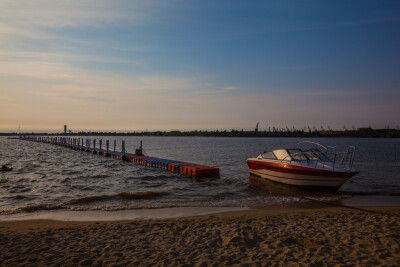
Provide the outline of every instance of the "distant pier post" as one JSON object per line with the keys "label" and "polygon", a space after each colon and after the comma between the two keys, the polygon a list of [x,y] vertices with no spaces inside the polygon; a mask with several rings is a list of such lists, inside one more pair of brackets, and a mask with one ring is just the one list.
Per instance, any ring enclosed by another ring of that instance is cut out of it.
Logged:
{"label": "distant pier post", "polygon": [[125,142],[126,141],[122,140],[122,154],[124,158],[125,156]]}
{"label": "distant pier post", "polygon": [[109,140],[106,140],[106,156],[109,156]]}
{"label": "distant pier post", "polygon": [[101,155],[102,151],[102,139],[100,139],[99,142],[99,152]]}
{"label": "distant pier post", "polygon": [[116,140],[114,140],[114,154],[115,156],[116,148]]}
{"label": "distant pier post", "polygon": [[96,139],[94,139],[93,142],[93,153],[95,153],[96,147]]}

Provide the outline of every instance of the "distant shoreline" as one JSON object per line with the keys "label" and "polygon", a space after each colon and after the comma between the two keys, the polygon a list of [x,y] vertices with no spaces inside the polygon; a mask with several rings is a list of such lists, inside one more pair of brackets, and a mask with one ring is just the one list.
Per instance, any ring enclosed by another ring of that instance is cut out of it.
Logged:
{"label": "distant shoreline", "polygon": [[162,136],[185,137],[255,137],[302,137],[306,138],[325,137],[336,137],[341,138],[345,137],[376,138],[400,138],[400,129],[383,129],[361,128],[357,130],[351,130],[337,131],[333,130],[327,131],[302,131],[298,130],[290,131],[292,130],[283,131],[285,130],[273,131],[260,131],[256,132],[252,131],[235,130],[227,131],[228,130],[220,131],[173,131],[157,131],[151,132],[147,131],[137,132],[80,132],[58,133],[37,133],[33,132],[29,133],[0,133],[0,136],[37,135],[64,136]]}

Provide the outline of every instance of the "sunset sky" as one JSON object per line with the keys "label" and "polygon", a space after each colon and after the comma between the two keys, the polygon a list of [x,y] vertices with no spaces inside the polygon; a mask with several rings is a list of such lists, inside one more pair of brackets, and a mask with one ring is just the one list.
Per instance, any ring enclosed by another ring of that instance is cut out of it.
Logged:
{"label": "sunset sky", "polygon": [[321,126],[341,129],[345,126],[382,128],[387,126],[396,127],[400,124],[400,1],[207,1],[174,0],[170,1],[71,1],[37,0],[15,1],[1,0],[0,6],[0,132],[17,131],[19,123],[23,131],[62,131],[65,123],[74,131],[91,131],[96,130],[117,131],[217,129],[253,129],[258,121],[262,130],[270,127],[287,127]]}

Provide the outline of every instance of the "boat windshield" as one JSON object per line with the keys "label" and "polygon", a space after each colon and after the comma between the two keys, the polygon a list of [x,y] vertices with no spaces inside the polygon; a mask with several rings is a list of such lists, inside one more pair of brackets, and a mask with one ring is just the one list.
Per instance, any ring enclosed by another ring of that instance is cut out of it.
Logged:
{"label": "boat windshield", "polygon": [[262,158],[267,159],[272,159],[276,160],[277,159],[273,152],[269,151],[271,152],[265,152],[262,154]]}
{"label": "boat windshield", "polygon": [[302,158],[304,159],[316,161],[314,160],[319,160],[327,162],[332,160],[327,156],[327,154],[323,152],[318,149],[314,148],[315,149],[301,150],[305,157]]}
{"label": "boat windshield", "polygon": [[267,152],[265,152],[260,156],[265,159],[270,159],[284,161],[322,161],[327,162],[332,161],[327,155],[327,154],[323,152],[318,149],[314,148],[306,150],[296,148],[294,149],[280,149]]}
{"label": "boat windshield", "polygon": [[290,161],[291,159],[289,154],[287,150],[285,149],[277,149],[279,150],[274,150],[273,152],[277,160],[285,160]]}
{"label": "boat windshield", "polygon": [[289,153],[292,159],[293,160],[295,161],[308,160],[307,154],[305,153],[300,149],[287,149],[287,150]]}
{"label": "boat windshield", "polygon": [[327,157],[326,153],[324,153],[318,149],[313,149],[312,151],[315,156],[316,157],[321,160],[324,161],[329,161],[331,160]]}

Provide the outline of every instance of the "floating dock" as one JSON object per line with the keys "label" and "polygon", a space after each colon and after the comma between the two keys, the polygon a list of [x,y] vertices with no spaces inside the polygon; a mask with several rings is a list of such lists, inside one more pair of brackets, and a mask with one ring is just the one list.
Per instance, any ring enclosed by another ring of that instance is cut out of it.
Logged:
{"label": "floating dock", "polygon": [[98,147],[97,144],[96,139],[87,139],[81,138],[38,136],[31,136],[27,137],[21,137],[21,139],[31,141],[51,144],[61,146],[79,151],[84,151],[89,153],[107,157],[116,158],[148,167],[159,168],[184,175],[198,178],[205,177],[219,177],[219,168],[212,167],[191,163],[159,158],[147,156],[143,155],[141,147],[135,151],[135,154],[127,153],[125,149],[125,141],[122,141],[121,148],[122,146],[122,152],[116,151],[116,140],[113,144],[113,150],[110,150],[110,144],[108,139],[106,141],[104,150],[103,147],[102,138],[98,143]]}

